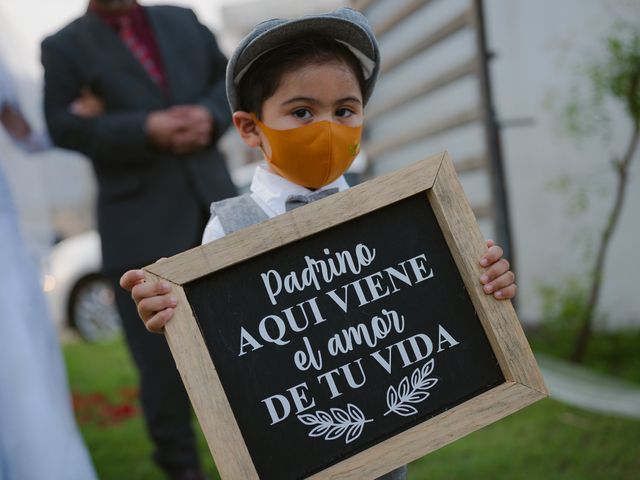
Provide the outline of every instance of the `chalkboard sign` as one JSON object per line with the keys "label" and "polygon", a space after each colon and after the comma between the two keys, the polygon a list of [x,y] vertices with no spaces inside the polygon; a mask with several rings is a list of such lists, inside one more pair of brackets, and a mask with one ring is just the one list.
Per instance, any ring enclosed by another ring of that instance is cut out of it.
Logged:
{"label": "chalkboard sign", "polygon": [[546,396],[546,390],[510,302],[497,301],[481,292],[479,258],[486,247],[447,154],[441,154],[401,171],[374,180],[146,268],[150,278],[161,277],[173,282],[181,300],[174,319],[167,326],[167,338],[222,477],[288,480],[307,478],[374,478]]}

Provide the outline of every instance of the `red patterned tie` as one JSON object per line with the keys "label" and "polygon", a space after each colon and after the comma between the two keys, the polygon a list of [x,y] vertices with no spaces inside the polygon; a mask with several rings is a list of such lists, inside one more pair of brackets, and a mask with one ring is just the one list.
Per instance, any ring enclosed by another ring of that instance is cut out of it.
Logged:
{"label": "red patterned tie", "polygon": [[128,17],[124,17],[119,20],[119,35],[121,39],[141,64],[154,82],[163,88],[163,76],[157,64],[154,60],[145,44],[137,37],[132,25],[131,19]]}

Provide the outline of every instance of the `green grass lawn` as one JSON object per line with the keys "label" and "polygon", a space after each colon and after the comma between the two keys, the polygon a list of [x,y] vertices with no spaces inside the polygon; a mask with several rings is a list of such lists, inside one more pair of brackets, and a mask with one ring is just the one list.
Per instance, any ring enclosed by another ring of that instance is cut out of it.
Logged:
{"label": "green grass lawn", "polygon": [[[492,425],[470,435],[413,463],[408,477],[413,480],[468,479],[480,480],[509,479],[616,480],[637,479],[640,471],[640,421],[626,420],[589,413],[549,400],[544,400]],[[136,376],[122,341],[118,340],[104,344],[68,343],[64,349],[80,428],[89,448],[101,480],[130,480],[163,479],[162,475],[150,460],[151,446],[145,434],[136,394]],[[219,478],[203,437],[199,432],[200,446],[205,468],[213,478]]]}

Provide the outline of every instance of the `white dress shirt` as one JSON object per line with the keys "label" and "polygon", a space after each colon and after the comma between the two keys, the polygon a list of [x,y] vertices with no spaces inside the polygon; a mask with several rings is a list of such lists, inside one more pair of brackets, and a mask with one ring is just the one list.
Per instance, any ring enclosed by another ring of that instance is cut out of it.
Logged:
{"label": "white dress shirt", "polygon": [[[268,170],[267,166],[263,163],[256,167],[250,187],[250,191],[251,197],[265,213],[269,219],[286,212],[285,205],[287,198],[293,195],[308,195],[313,191],[294,183]],[[219,219],[213,214],[207,224],[203,233],[202,244],[207,243],[226,236]],[[323,190],[331,188],[337,188],[340,192],[349,188],[349,186],[342,175],[339,178],[318,190]]]}

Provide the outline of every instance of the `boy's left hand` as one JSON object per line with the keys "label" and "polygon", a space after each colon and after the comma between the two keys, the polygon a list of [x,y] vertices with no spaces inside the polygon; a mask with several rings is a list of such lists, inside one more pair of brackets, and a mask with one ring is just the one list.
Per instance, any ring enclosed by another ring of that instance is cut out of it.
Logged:
{"label": "boy's left hand", "polygon": [[480,265],[485,268],[485,272],[480,276],[480,282],[483,286],[483,289],[486,294],[493,294],[494,298],[500,300],[511,299],[516,295],[517,289],[515,282],[515,275],[510,269],[510,264],[506,259],[502,258],[503,252],[502,248],[494,243],[492,240],[487,240],[487,251],[480,260]]}

